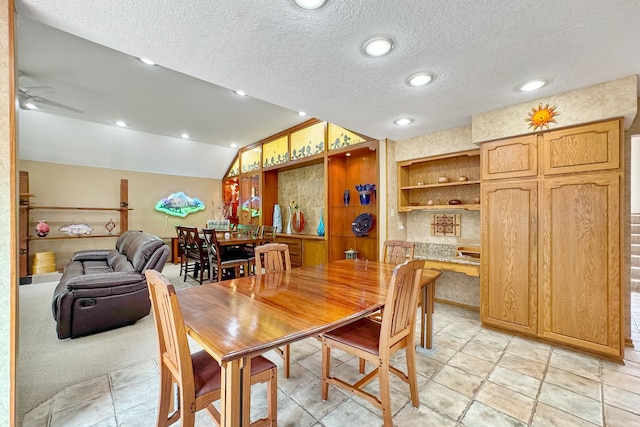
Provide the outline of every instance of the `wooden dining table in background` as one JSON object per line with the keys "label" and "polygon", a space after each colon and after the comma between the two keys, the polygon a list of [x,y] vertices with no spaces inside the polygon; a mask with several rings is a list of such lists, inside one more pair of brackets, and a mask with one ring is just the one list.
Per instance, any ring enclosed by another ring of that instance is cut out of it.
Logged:
{"label": "wooden dining table in background", "polygon": [[[321,265],[293,269],[285,272],[250,276],[179,290],[178,295],[187,332],[196,342],[219,362],[222,368],[221,389],[221,426],[243,426],[249,424],[249,402],[250,392],[249,375],[242,375],[243,371],[249,372],[252,357],[277,347],[320,334],[368,315],[383,307],[394,265],[362,260],[340,260]],[[423,284],[433,282],[441,273],[434,270],[423,270]],[[431,310],[427,308],[426,313],[431,317]]]}

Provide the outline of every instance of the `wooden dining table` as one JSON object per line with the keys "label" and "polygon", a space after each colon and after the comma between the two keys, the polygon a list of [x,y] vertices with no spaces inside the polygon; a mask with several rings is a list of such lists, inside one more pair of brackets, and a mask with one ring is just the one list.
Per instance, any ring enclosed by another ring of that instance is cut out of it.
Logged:
{"label": "wooden dining table", "polygon": [[[368,315],[383,307],[392,273],[395,265],[357,259],[334,261],[326,264],[292,269],[284,272],[243,277],[179,290],[178,297],[188,335],[219,362],[222,368],[220,409],[222,426],[249,426],[250,375],[242,375],[250,370],[251,358],[277,347],[320,334]],[[424,269],[422,279],[423,284],[435,282],[441,272]],[[431,316],[430,306],[423,302],[427,316]]]}

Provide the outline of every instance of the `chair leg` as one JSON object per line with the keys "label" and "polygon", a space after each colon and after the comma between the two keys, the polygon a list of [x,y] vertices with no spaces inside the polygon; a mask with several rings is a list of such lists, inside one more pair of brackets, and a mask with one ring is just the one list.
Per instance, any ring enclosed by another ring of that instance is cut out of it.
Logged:
{"label": "chair leg", "polygon": [[359,361],[359,370],[360,374],[364,374],[365,372],[365,368],[366,360],[362,358],[360,358]]}
{"label": "chair leg", "polygon": [[378,377],[380,388],[380,400],[384,427],[393,427],[390,391],[390,377],[389,362],[384,360],[378,370]]}
{"label": "chair leg", "polygon": [[290,374],[290,345],[286,344],[283,348],[283,352],[284,368],[284,376],[285,378],[289,378]]}
{"label": "chair leg", "polygon": [[419,399],[417,381],[416,365],[415,354],[415,343],[413,339],[408,339],[406,347],[405,346],[406,355],[407,373],[410,390],[412,405],[417,408],[419,407]]}
{"label": "chair leg", "polygon": [[171,409],[173,387],[173,383],[171,374],[165,366],[162,366],[160,376],[160,390],[157,421],[157,427],[167,427],[168,425],[169,414]]}
{"label": "chair leg", "polygon": [[277,371],[274,367],[271,371],[270,379],[267,385],[267,404],[268,416],[270,420],[270,425],[273,427],[277,427]]}
{"label": "chair leg", "polygon": [[322,373],[321,396],[322,400],[325,401],[328,399],[328,387],[329,385],[327,381],[330,375],[330,348],[325,342],[325,338],[323,338],[322,347]]}

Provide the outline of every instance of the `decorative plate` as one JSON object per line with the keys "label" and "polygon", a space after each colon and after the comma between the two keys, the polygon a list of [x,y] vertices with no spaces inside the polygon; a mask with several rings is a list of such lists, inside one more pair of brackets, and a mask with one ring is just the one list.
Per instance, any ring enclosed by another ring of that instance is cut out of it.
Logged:
{"label": "decorative plate", "polygon": [[356,237],[360,237],[364,236],[371,229],[373,225],[374,218],[372,214],[364,213],[357,216],[352,223],[352,230]]}

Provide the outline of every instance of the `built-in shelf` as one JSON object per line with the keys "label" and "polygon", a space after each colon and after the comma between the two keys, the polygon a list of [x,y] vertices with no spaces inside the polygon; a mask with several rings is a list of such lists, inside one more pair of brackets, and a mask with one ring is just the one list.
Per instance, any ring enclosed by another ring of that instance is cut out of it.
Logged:
{"label": "built-in shelf", "polygon": [[[449,154],[398,162],[398,212],[408,212],[422,210],[480,210],[480,149],[475,149]],[[456,205],[447,204],[451,200],[458,200],[463,203]],[[446,178],[449,182],[439,182],[442,178]]]}
{"label": "built-in shelf", "polygon": [[100,238],[117,237],[121,234],[112,234],[110,235],[85,235],[71,236],[67,235],[63,236],[49,236],[45,237],[29,236],[28,239],[30,241],[44,241],[51,240],[74,239]]}
{"label": "built-in shelf", "polygon": [[123,211],[128,210],[126,211],[134,210],[131,208],[118,208],[96,207],[82,207],[60,206],[44,206],[30,205],[28,209],[35,210],[33,209],[48,210],[76,210],[99,211]]}

